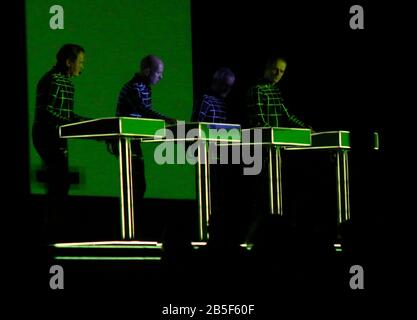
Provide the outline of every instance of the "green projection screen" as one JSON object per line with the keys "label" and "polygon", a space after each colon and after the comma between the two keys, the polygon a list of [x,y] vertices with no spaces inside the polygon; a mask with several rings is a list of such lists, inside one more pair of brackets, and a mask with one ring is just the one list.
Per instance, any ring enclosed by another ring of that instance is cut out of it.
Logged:
{"label": "green projection screen", "polygon": [[[34,114],[37,82],[55,63],[55,54],[64,43],[78,43],[86,50],[84,70],[80,76],[73,79],[76,91],[75,98],[75,113],[93,118],[110,117],[114,116],[118,94],[123,84],[129,80],[138,69],[140,59],[147,54],[155,54],[163,59],[165,66],[164,79],[153,87],[153,103],[154,109],[179,120],[188,120],[191,114],[193,97],[190,4],[189,0],[62,0],[58,2],[45,0],[28,0],[26,3],[27,51],[29,101],[29,127],[31,133]],[[70,170],[80,174],[80,183],[71,186],[70,195],[99,196],[119,196],[119,170],[117,158],[108,153],[104,142],[75,139],[69,139]],[[178,165],[159,165],[154,162],[153,151],[157,144],[144,144],[144,151],[147,185],[146,198],[195,199],[194,169],[190,164]],[[45,193],[44,185],[37,178],[37,172],[42,171],[42,162],[34,148],[30,136],[30,159],[31,193],[36,194]]]}

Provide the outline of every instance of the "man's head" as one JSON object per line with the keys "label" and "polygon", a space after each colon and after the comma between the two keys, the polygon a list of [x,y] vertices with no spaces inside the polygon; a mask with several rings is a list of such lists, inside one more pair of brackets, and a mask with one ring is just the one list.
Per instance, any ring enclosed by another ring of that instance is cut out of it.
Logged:
{"label": "man's head", "polygon": [[266,64],[265,69],[264,78],[271,82],[273,84],[275,84],[279,82],[284,74],[286,69],[287,63],[285,59],[284,58],[275,56],[275,57],[269,59]]}
{"label": "man's head", "polygon": [[141,60],[140,67],[140,73],[146,80],[150,85],[154,85],[160,81],[163,77],[164,65],[161,59],[153,55],[148,55]]}
{"label": "man's head", "polygon": [[234,74],[230,69],[222,67],[222,68],[217,69],[213,76],[213,79],[211,88],[214,92],[216,94],[223,98],[225,98],[229,93],[234,84],[235,80],[235,76]]}
{"label": "man's head", "polygon": [[56,66],[61,72],[69,76],[69,77],[78,76],[84,68],[85,50],[80,46],[76,44],[66,44],[61,47],[56,56],[57,61]]}

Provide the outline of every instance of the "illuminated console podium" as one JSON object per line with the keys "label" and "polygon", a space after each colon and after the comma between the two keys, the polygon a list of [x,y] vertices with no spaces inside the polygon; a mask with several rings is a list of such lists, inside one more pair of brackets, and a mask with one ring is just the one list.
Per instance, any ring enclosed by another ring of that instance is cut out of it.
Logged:
{"label": "illuminated console podium", "polygon": [[[242,137],[249,137],[248,142],[244,142],[240,145],[244,146],[245,144],[266,146],[268,154],[268,165],[269,201],[270,213],[273,214],[283,215],[282,194],[282,168],[281,149],[287,146],[292,146],[305,147],[311,145],[311,130],[303,128],[270,127],[269,128],[260,127],[258,128],[242,129]],[[256,139],[257,134],[261,139]],[[260,136],[259,133],[263,134]]]}
{"label": "illuminated console podium", "polygon": [[349,181],[349,176],[348,155],[350,148],[350,131],[329,131],[325,132],[320,132],[311,134],[312,142],[311,147],[286,147],[285,150],[330,150],[336,152],[336,174],[338,221],[339,224],[350,219]]}
{"label": "illuminated console podium", "polygon": [[134,211],[132,177],[131,148],[131,140],[138,139],[152,139],[165,137],[165,121],[156,119],[117,117],[111,118],[101,118],[64,125],[60,127],[60,138],[71,138],[94,139],[116,138],[118,143],[119,155],[120,180],[121,220],[121,236],[122,240],[133,240],[135,236],[134,231]]}
{"label": "illuminated console podium", "polygon": [[195,144],[197,152],[197,177],[196,175],[197,185],[198,217],[198,241],[207,241],[209,237],[208,228],[211,212],[211,195],[210,172],[210,166],[213,162],[211,150],[217,147],[219,143],[227,145],[241,142],[241,126],[237,124],[211,123],[202,122],[178,122],[176,125],[168,126],[165,138],[161,139],[148,140],[144,142],[171,142],[176,143],[183,142],[188,145]]}

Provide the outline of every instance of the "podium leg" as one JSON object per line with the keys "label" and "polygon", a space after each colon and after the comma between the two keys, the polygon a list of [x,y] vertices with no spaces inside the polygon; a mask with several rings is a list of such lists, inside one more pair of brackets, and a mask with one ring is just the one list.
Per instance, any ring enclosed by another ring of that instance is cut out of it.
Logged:
{"label": "podium leg", "polygon": [[283,215],[282,198],[282,182],[281,159],[280,146],[269,145],[269,160],[268,164],[269,174],[269,185],[270,213],[273,214]]}
{"label": "podium leg", "polygon": [[129,138],[119,138],[119,153],[120,185],[121,215],[121,228],[122,240],[133,240],[135,236],[134,231],[134,214],[133,199],[132,176],[131,149],[131,144]]}
{"label": "podium leg", "polygon": [[197,178],[198,200],[198,235],[199,241],[207,241],[209,236],[208,233],[208,227],[211,210],[210,178],[209,150],[208,142],[204,141],[199,141],[198,150],[198,174]]}
{"label": "podium leg", "polygon": [[341,150],[336,152],[337,162],[336,170],[337,180],[337,196],[338,218],[338,225],[350,219],[349,179],[348,156],[348,150]]}

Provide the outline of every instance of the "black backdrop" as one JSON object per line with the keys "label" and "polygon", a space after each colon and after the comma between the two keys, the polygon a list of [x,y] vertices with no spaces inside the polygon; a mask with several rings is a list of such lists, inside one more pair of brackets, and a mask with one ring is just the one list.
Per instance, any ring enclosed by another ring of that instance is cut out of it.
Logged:
{"label": "black backdrop", "polygon": [[[258,1],[254,2],[218,1],[192,1],[192,24],[194,91],[197,96],[207,87],[214,70],[220,66],[228,66],[237,74],[237,81],[231,95],[234,119],[239,122],[245,119],[244,108],[244,98],[247,88],[262,75],[265,59],[272,53],[279,52],[288,58],[287,70],[281,82],[284,97],[290,110],[318,131],[337,130],[350,130],[352,135],[351,170],[351,185],[352,215],[368,225],[382,220],[386,202],[382,203],[379,199],[389,199],[393,190],[388,182],[390,173],[384,163],[388,150],[394,147],[391,135],[394,130],[390,121],[391,87],[387,80],[391,58],[397,50],[391,46],[398,41],[391,24],[386,24],[386,18],[394,16],[392,9],[383,5],[342,1]],[[353,4],[361,4],[364,10],[364,30],[352,30],[348,24],[351,17],[349,10]],[[382,146],[379,152],[372,150],[372,134],[375,130],[379,133]],[[311,164],[304,167],[304,171],[315,171],[316,160],[309,159]],[[291,179],[305,179],[297,174]],[[315,186],[314,182],[310,182],[309,190]],[[316,189],[322,188],[318,180]],[[311,198],[323,197],[320,193]],[[321,178],[317,174],[310,179]],[[325,180],[332,177],[321,177]]]}
{"label": "black backdrop", "polygon": [[383,77],[384,71],[381,65],[386,57],[387,51],[384,44],[389,36],[385,31],[381,7],[364,5],[365,30],[351,30],[349,24],[351,3],[342,2],[318,1],[310,3],[298,1],[260,1],[255,2],[213,1],[192,1],[192,18],[194,82],[197,94],[206,85],[216,67],[223,65],[229,66],[237,73],[237,84],[234,94],[240,97],[247,87],[261,75],[266,56],[274,52],[280,52],[288,58],[288,70],[282,81],[282,85],[289,105],[296,112],[303,115],[309,123],[321,130],[335,129],[377,128],[382,126],[378,93],[384,87]]}

